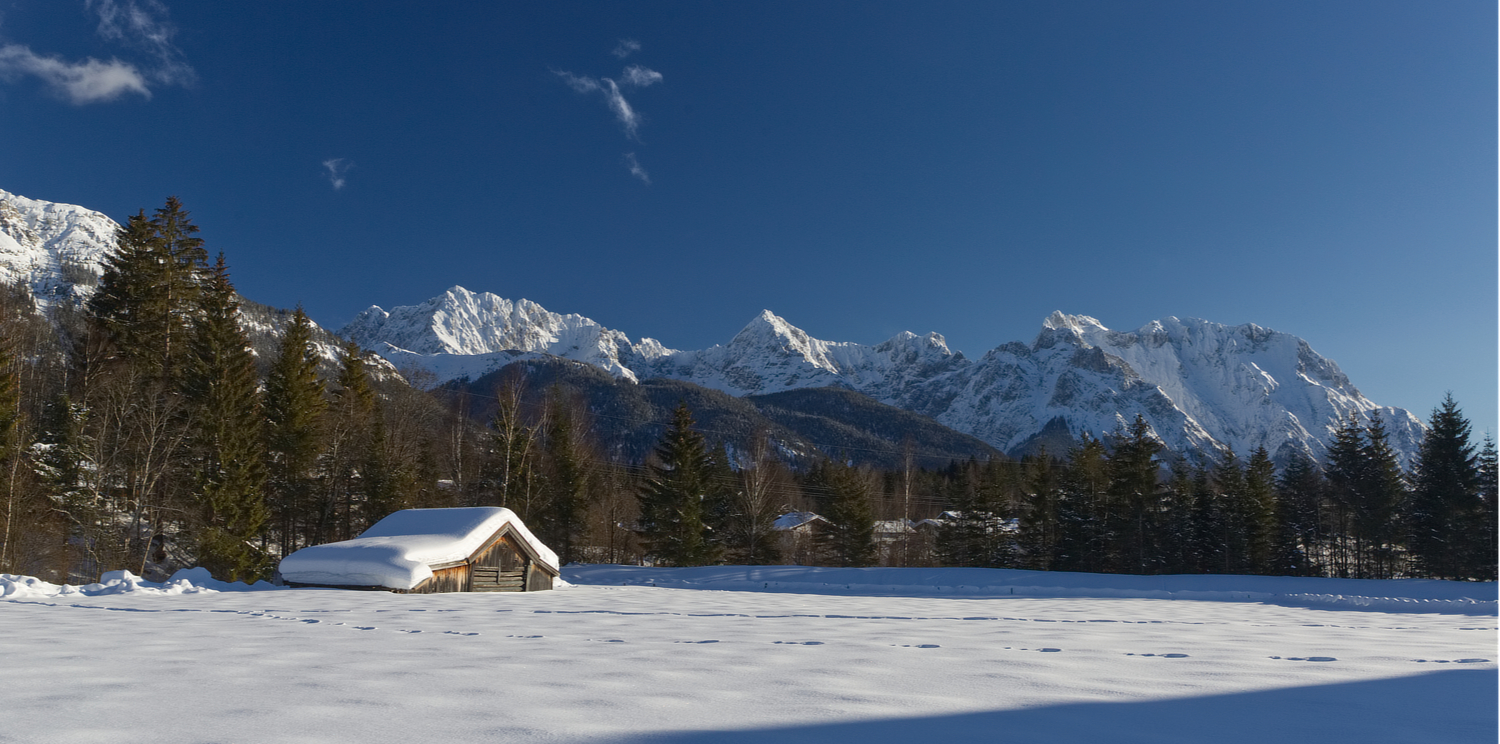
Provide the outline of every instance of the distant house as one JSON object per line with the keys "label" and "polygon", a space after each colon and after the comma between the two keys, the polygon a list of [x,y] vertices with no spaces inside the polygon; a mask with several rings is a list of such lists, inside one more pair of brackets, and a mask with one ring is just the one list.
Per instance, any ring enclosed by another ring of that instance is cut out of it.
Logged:
{"label": "distant house", "polygon": [[282,560],[278,571],[289,586],[386,590],[401,593],[481,592],[532,591],[551,589],[559,571],[557,555],[535,538],[511,510],[495,507],[402,510],[387,516],[354,539],[300,549]]}

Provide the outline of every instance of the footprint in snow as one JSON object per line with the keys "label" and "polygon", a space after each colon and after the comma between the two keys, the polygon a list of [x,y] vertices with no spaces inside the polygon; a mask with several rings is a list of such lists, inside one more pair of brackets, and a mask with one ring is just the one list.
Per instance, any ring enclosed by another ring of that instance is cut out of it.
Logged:
{"label": "footprint in snow", "polygon": [[1268,658],[1274,659],[1294,661],[1325,662],[1333,662],[1338,660],[1334,657],[1321,656],[1303,657],[1288,657],[1272,656]]}
{"label": "footprint in snow", "polygon": [[1189,654],[1179,653],[1166,653],[1162,654],[1146,653],[1139,654],[1131,653],[1127,653],[1125,655],[1145,657],[1172,658],[1188,658]]}
{"label": "footprint in snow", "polygon": [[1429,660],[1425,659],[1415,659],[1411,661],[1419,663],[1448,663],[1488,663],[1490,659],[1474,658],[1467,658],[1463,659],[1452,660],[1440,659]]}
{"label": "footprint in snow", "polygon": [[719,641],[715,639],[711,640],[689,641],[682,640],[674,641],[674,643],[697,644],[706,644],[719,643]]}
{"label": "footprint in snow", "polygon": [[900,645],[892,644],[901,648],[916,648],[921,649],[940,648],[940,645],[936,644],[904,644]]}
{"label": "footprint in snow", "polygon": [[775,644],[786,645],[800,645],[809,646],[824,645],[824,642],[814,641],[776,641]]}

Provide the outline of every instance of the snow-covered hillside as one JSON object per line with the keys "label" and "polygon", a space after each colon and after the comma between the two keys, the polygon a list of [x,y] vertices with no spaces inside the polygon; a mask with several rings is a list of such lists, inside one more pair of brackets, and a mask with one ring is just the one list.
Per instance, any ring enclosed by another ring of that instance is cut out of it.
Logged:
{"label": "snow-covered hillside", "polygon": [[1032,343],[1010,342],[972,360],[950,349],[941,335],[903,333],[875,346],[815,339],[768,310],[756,317],[727,344],[693,352],[667,349],[651,338],[636,342],[583,316],[555,314],[526,299],[516,302],[456,287],[420,306],[367,310],[340,333],[385,356],[399,367],[426,369],[437,381],[481,375],[517,360],[544,353],[591,364],[627,380],[670,377],[741,396],[837,385],[933,418],[1005,451],[1017,451],[1051,422],[1063,422],[1070,434],[1103,437],[1143,416],[1166,446],[1176,451],[1232,449],[1243,456],[1262,446],[1283,462],[1295,451],[1321,458],[1341,422],[1352,415],[1365,422],[1377,412],[1386,422],[1396,449],[1406,458],[1413,456],[1422,435],[1422,422],[1406,410],[1379,406],[1362,395],[1332,361],[1319,355],[1302,339],[1253,325],[1231,326],[1195,319],[1165,318],[1129,333],[1114,332],[1088,316],[1052,314]]}
{"label": "snow-covered hillside", "polygon": [[578,565],[563,569],[570,586],[544,592],[418,595],[303,589],[230,590],[194,569],[165,584],[145,584],[121,572],[98,585],[61,587],[0,575],[1,741],[63,743],[107,741],[500,742],[864,742],[1248,743],[1279,739],[1339,744],[1398,741],[1464,744],[1496,741],[1495,584],[1470,582],[1368,581],[1222,576],[1150,577],[960,569],[822,569],[790,566],[681,569]]}
{"label": "snow-covered hillside", "polygon": [[[119,224],[105,214],[79,206],[32,199],[0,190],[0,283],[27,288],[43,313],[58,304],[81,304],[92,296],[107,259],[113,253]],[[241,324],[245,329],[258,356],[275,347],[290,313],[252,303],[243,303],[241,310]],[[341,357],[341,341],[315,324],[314,343],[326,365],[335,365]],[[379,362],[376,375],[395,375],[394,370]]]}
{"label": "snow-covered hillside", "polygon": [[94,281],[102,274],[104,261],[112,249],[118,224],[101,213],[78,206],[34,200],[0,190],[0,282],[28,287],[36,301],[44,306],[60,301],[76,301],[92,294]]}

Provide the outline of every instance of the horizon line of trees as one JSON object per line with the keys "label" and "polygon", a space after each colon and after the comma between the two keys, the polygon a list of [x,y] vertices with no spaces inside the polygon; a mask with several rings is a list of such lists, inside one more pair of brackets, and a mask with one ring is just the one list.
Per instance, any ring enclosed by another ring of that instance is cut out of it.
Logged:
{"label": "horizon line of trees", "polygon": [[[579,396],[556,384],[533,396],[519,366],[496,385],[494,413],[478,420],[468,395],[415,390],[348,342],[333,355],[321,350],[300,307],[290,315],[273,350],[258,358],[222,253],[211,264],[198,228],[174,197],[160,209],[130,217],[86,307],[58,306],[44,319],[23,288],[0,292],[0,572],[87,582],[116,567],[163,579],[171,568],[199,564],[226,581],[268,578],[278,558],[306,545],[350,538],[400,508],[493,505],[513,509],[563,560],[685,566],[717,563],[992,567],[1123,573],[1239,573],[1366,578],[1496,579],[1496,450],[1491,438],[1478,445],[1451,394],[1435,409],[1411,472],[1402,471],[1381,419],[1344,421],[1322,463],[1296,457],[1278,471],[1265,450],[1162,465],[1162,448],[1144,420],[1101,440],[1086,435],[1068,451],[1008,460],[955,462],[941,470],[863,468],[837,456],[793,469],[763,433],[742,451],[709,441],[680,404],[646,462],[611,457]],[[820,515],[796,529],[777,529],[777,517],[793,511]]]}

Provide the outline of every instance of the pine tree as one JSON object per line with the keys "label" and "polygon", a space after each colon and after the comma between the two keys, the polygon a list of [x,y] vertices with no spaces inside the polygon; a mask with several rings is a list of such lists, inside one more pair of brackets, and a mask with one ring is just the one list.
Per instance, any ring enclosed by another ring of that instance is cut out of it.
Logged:
{"label": "pine tree", "polygon": [[1028,498],[1020,518],[1020,533],[1019,537],[1025,568],[1033,570],[1051,570],[1055,558],[1060,536],[1059,516],[1058,512],[1061,489],[1057,471],[1052,458],[1043,446],[1035,455],[1024,460]]}
{"label": "pine tree", "polygon": [[1112,520],[1108,495],[1109,479],[1104,444],[1085,433],[1078,445],[1070,451],[1068,463],[1060,480],[1062,497],[1059,503],[1059,544],[1056,570],[1095,572],[1104,570],[1106,546],[1110,541]]}
{"label": "pine tree", "polygon": [[1480,463],[1469,440],[1470,426],[1450,393],[1433,412],[1416,460],[1411,497],[1406,515],[1409,528],[1409,547],[1422,573],[1432,577],[1453,579],[1467,577],[1467,557],[1473,551],[1468,544],[1475,536],[1471,526],[1479,519],[1482,506],[1479,496]]}
{"label": "pine tree", "polygon": [[1326,466],[1327,492],[1331,506],[1331,566],[1333,574],[1338,578],[1362,577],[1359,558],[1362,552],[1355,536],[1354,516],[1363,484],[1364,462],[1364,431],[1352,413],[1340,427],[1328,449]]}
{"label": "pine tree", "polygon": [[1250,568],[1249,550],[1250,510],[1244,469],[1233,451],[1229,450],[1213,471],[1213,481],[1219,514],[1217,539],[1221,550],[1222,563],[1211,570],[1216,573],[1231,574],[1246,573]]}
{"label": "pine tree", "polygon": [[1497,462],[1497,453],[1494,439],[1486,435],[1479,457],[1479,488],[1480,508],[1476,526],[1477,538],[1472,543],[1468,562],[1471,568],[1469,574],[1480,581],[1495,581],[1497,574],[1497,525],[1497,501],[1500,497],[1500,466]]}
{"label": "pine tree", "polygon": [[1362,545],[1366,546],[1369,578],[1391,578],[1396,576],[1398,547],[1403,530],[1400,524],[1400,513],[1406,497],[1406,483],[1394,449],[1390,444],[1382,418],[1375,412],[1365,428],[1366,447],[1363,453],[1363,466],[1355,511],[1355,524]]}
{"label": "pine tree", "polygon": [[1324,548],[1323,515],[1327,486],[1315,464],[1299,452],[1290,460],[1277,483],[1277,524],[1274,573],[1278,575],[1305,576],[1321,576],[1326,568],[1321,557]]}
{"label": "pine tree", "polygon": [[869,479],[856,469],[846,464],[830,461],[819,467],[813,479],[824,496],[823,515],[829,522],[817,535],[824,559],[829,565],[847,567],[876,565],[878,558],[878,551],[874,537],[874,517]]}
{"label": "pine tree", "polygon": [[361,350],[355,342],[347,341],[342,350],[339,373],[335,381],[330,405],[325,415],[325,437],[322,461],[322,494],[318,510],[320,540],[341,540],[353,538],[366,523],[359,509],[369,502],[364,467],[372,456],[373,432],[379,412],[377,398],[371,385]]}
{"label": "pine tree", "polygon": [[1277,574],[1275,554],[1276,536],[1276,494],[1275,468],[1266,449],[1262,445],[1253,452],[1245,470],[1244,513],[1243,517],[1247,541],[1247,567],[1249,571],[1258,574]]}
{"label": "pine tree", "polygon": [[299,306],[285,327],[277,356],[273,362],[266,383],[264,410],[268,480],[267,494],[279,532],[281,552],[283,556],[302,546],[310,536],[315,482],[313,476],[322,448],[322,418],[326,408],[322,384],[317,374],[317,359],[311,336],[311,322]]}
{"label": "pine tree", "polygon": [[654,450],[654,461],[648,465],[649,474],[640,491],[640,527],[648,551],[661,563],[677,566],[705,565],[718,560],[717,546],[709,540],[704,519],[704,507],[714,485],[709,480],[711,461],[702,435],[694,431],[692,414],[685,403],[679,403],[673,413],[672,422]]}
{"label": "pine tree", "polygon": [[1109,552],[1110,563],[1115,571],[1143,574],[1159,571],[1157,529],[1157,520],[1160,514],[1162,495],[1155,456],[1162,449],[1148,423],[1138,413],[1128,433],[1118,433],[1110,438],[1111,452],[1106,460],[1110,480],[1109,493],[1111,501],[1120,507],[1111,514],[1120,521],[1111,531],[1115,538]]}
{"label": "pine tree", "polygon": [[201,277],[207,269],[203,241],[195,236],[199,229],[175,197],[169,197],[167,204],[148,219],[143,210],[130,218],[117,236],[115,253],[106,260],[104,272],[90,304],[91,315],[102,329],[116,356],[130,361],[148,375],[172,382],[181,374],[187,357],[191,320],[197,308]]}
{"label": "pine tree", "polygon": [[579,559],[580,540],[585,526],[584,516],[589,503],[593,478],[590,453],[584,442],[585,432],[578,409],[560,387],[554,386],[549,392],[548,401],[549,413],[545,452],[547,457],[546,489],[549,508],[539,530],[549,544],[557,547],[560,560],[565,564]]}
{"label": "pine tree", "polygon": [[264,497],[265,470],[261,430],[261,414],[255,361],[245,334],[239,324],[239,304],[221,253],[200,295],[183,387],[192,412],[192,449],[195,454],[201,523],[198,533],[198,562],[222,579],[232,581],[257,578],[265,575],[269,562],[253,542],[269,517]]}

